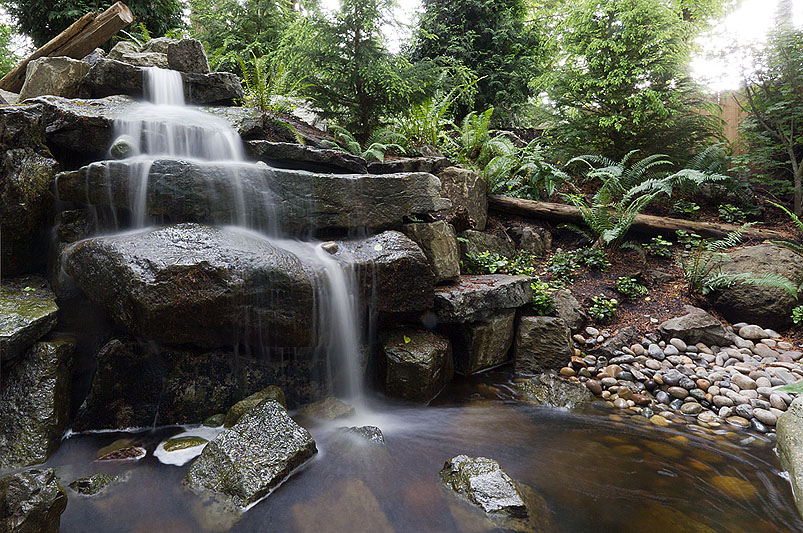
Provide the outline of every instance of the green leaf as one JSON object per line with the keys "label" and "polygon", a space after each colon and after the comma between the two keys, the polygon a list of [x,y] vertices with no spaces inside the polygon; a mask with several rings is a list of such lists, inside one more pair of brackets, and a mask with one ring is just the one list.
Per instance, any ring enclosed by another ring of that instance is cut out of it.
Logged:
{"label": "green leaf", "polygon": [[405,344],[407,344],[411,342],[411,338],[405,335],[404,334],[403,339]]}
{"label": "green leaf", "polygon": [[794,383],[778,387],[772,390],[797,394],[803,394],[803,380]]}

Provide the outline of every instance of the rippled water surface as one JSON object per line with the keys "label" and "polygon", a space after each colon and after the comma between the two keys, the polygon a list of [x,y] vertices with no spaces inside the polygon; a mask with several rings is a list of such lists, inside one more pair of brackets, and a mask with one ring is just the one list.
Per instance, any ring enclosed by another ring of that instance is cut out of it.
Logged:
{"label": "rippled water surface", "polygon": [[[189,466],[163,465],[151,454],[161,440],[182,430],[178,428],[162,428],[132,435],[150,454],[136,463],[94,463],[97,450],[122,436],[118,433],[79,435],[67,440],[47,465],[57,467],[64,483],[100,471],[128,477],[126,482],[112,485],[99,496],[87,498],[70,491],[69,505],[62,516],[61,529],[68,532],[183,532],[227,530],[243,532],[286,531],[344,532],[361,531],[491,531],[494,526],[442,489],[437,475],[445,460],[459,454],[493,457],[511,477],[540,495],[537,522],[544,531],[575,532],[602,531],[665,532],[696,531],[766,532],[777,531],[803,531],[803,522],[796,514],[789,484],[781,475],[772,442],[747,434],[712,435],[678,426],[659,428],[616,415],[603,404],[578,414],[514,402],[508,373],[500,371],[454,384],[431,407],[413,407],[375,398],[373,411],[331,424],[308,426],[319,447],[318,456],[236,522],[182,487],[181,481]],[[381,426],[387,443],[385,447],[357,444],[336,431],[339,425],[367,425]]]}

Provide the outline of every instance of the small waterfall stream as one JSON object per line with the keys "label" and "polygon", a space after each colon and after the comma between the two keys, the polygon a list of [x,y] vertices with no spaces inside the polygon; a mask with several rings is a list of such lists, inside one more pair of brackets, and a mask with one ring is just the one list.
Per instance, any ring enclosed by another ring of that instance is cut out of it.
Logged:
{"label": "small waterfall stream", "polygon": [[[129,157],[114,164],[126,164],[130,187],[129,193],[131,217],[130,226],[144,228],[159,222],[148,218],[148,182],[154,163],[160,159],[184,160],[215,168],[224,177],[207,185],[209,202],[213,204],[220,193],[234,198],[235,213],[228,219],[215,220],[214,223],[261,238],[298,256],[311,269],[316,292],[317,314],[313,319],[318,340],[315,353],[326,360],[330,376],[329,384],[338,383],[335,394],[354,403],[362,403],[363,387],[360,342],[362,338],[359,296],[354,269],[335,259],[320,246],[321,242],[295,240],[284,235],[276,218],[269,184],[258,183],[256,189],[250,181],[247,193],[243,184],[244,177],[256,164],[246,162],[241,139],[226,121],[185,105],[181,76],[178,72],[152,67],[147,69],[145,84],[149,101],[137,105],[131,113],[115,122],[115,137],[125,139],[133,146]],[[331,379],[338,373],[339,380]]]}

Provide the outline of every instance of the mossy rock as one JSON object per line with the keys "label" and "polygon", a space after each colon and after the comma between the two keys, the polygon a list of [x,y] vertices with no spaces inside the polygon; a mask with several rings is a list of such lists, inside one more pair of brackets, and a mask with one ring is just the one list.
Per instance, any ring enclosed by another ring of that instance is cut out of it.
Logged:
{"label": "mossy rock", "polygon": [[185,436],[183,437],[179,437],[168,439],[163,445],[164,450],[168,452],[172,452],[205,445],[209,442],[201,437],[193,436]]}
{"label": "mossy rock", "polygon": [[68,485],[73,490],[85,496],[92,496],[97,494],[106,489],[108,485],[117,480],[117,478],[104,473],[98,473],[91,476],[77,479]]}
{"label": "mossy rock", "polygon": [[286,408],[286,400],[284,392],[278,386],[270,385],[264,389],[247,397],[233,405],[229,410],[226,415],[223,423],[224,427],[229,428],[235,425],[240,418],[247,412],[255,407],[267,399],[274,400]]}
{"label": "mossy rock", "polygon": [[225,421],[226,415],[222,413],[218,413],[207,418],[203,421],[203,425],[207,427],[219,427],[223,425]]}

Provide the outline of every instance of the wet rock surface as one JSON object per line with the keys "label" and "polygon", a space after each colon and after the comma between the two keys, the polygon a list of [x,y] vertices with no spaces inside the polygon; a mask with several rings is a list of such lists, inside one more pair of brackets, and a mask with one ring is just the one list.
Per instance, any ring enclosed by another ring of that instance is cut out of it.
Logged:
{"label": "wet rock surface", "polygon": [[[99,59],[89,70],[81,82],[80,94],[81,98],[101,98],[113,95],[126,95],[141,99],[144,94],[144,68],[112,59]],[[243,97],[243,90],[239,79],[235,74],[223,72],[204,74],[192,72],[181,72],[183,82],[185,98],[188,103],[224,105],[231,104],[235,100]]]}
{"label": "wet rock surface", "polygon": [[798,512],[803,516],[803,397],[799,397],[791,403],[788,410],[779,417],[777,421],[778,453],[782,467],[788,472]]}
{"label": "wet rock surface", "polygon": [[[448,200],[439,197],[439,181],[431,174],[392,174],[379,176],[344,174],[322,174],[245,164],[202,163],[170,159],[158,159],[150,167],[145,201],[146,215],[165,218],[173,222],[236,223],[241,209],[248,213],[250,226],[280,230],[293,234],[306,234],[322,229],[339,230],[362,227],[377,230],[399,227],[406,216],[437,211],[448,206]],[[131,209],[137,204],[134,196],[137,186],[130,179],[140,179],[138,172],[132,172],[130,161],[103,161],[75,171],[59,174],[58,191],[62,199],[79,203]],[[238,180],[232,181],[232,170],[237,173]]]}
{"label": "wet rock surface", "polygon": [[372,444],[385,445],[385,440],[382,431],[377,426],[361,426],[359,427],[347,427],[339,428],[339,431],[343,433],[365,441]]}
{"label": "wet rock surface", "polygon": [[594,395],[583,384],[552,373],[544,373],[522,382],[517,385],[519,391],[527,401],[549,407],[572,409],[582,408],[590,404],[594,399]]}
{"label": "wet rock surface", "polygon": [[510,350],[513,341],[515,328],[515,310],[503,310],[486,320],[456,325],[450,328],[450,337],[453,342],[453,351],[455,363],[455,370],[459,373],[466,375],[485,370],[505,363],[510,357]]}
{"label": "wet rock surface", "polygon": [[252,140],[245,143],[247,153],[251,158],[265,162],[274,167],[307,170],[315,172],[350,173],[367,174],[367,163],[361,157],[355,156],[341,150],[319,148],[288,142],[274,142],[263,140]]}
{"label": "wet rock surface", "polygon": [[275,346],[303,346],[312,344],[313,289],[310,276],[296,256],[250,234],[192,224],[182,224],[138,233],[92,239],[78,243],[67,251],[66,268],[77,284],[90,298],[108,312],[119,326],[135,335],[168,343],[212,347],[231,345],[238,340],[270,343]]}
{"label": "wet rock surface", "polygon": [[373,174],[388,174],[404,172],[423,172],[437,174],[443,169],[449,165],[448,159],[444,157],[410,157],[408,158],[387,159],[383,161],[374,161],[368,164],[368,171]]}
{"label": "wet rock surface", "polygon": [[384,377],[383,381],[385,390],[390,395],[413,401],[428,402],[434,398],[453,377],[454,369],[451,346],[448,338],[430,331],[422,330],[401,329],[384,333],[380,339],[383,359]]}
{"label": "wet rock surface", "polygon": [[9,368],[4,369],[0,389],[0,468],[15,468],[43,463],[58,447],[69,423],[73,359],[75,344],[74,339],[64,339],[36,343]]}
{"label": "wet rock surface", "polygon": [[206,446],[200,456],[193,462],[185,479],[189,487],[196,490],[210,490],[224,495],[238,506],[244,507],[262,498],[317,452],[316,446],[309,432],[295,423],[277,402],[268,400],[246,413],[235,426],[223,432]]}
{"label": "wet rock surface", "polygon": [[116,478],[104,473],[98,473],[91,476],[80,478],[70,483],[68,487],[76,492],[85,496],[93,496],[102,492],[113,482],[118,478]]}
{"label": "wet rock surface", "polygon": [[532,316],[524,316],[520,318],[516,334],[514,353],[515,373],[521,375],[534,375],[549,370],[559,370],[574,353],[571,346],[570,331],[562,319],[554,317]]}
{"label": "wet rock surface", "polygon": [[0,361],[5,362],[18,357],[37,341],[48,333],[55,327],[58,317],[58,307],[55,301],[55,296],[44,279],[37,276],[27,276],[19,278],[4,279],[0,285]]}
{"label": "wet rock surface", "polygon": [[[148,343],[128,338],[110,340],[99,352],[97,358],[97,369],[87,397],[78,412],[73,427],[76,431],[96,429],[117,429],[163,425],[199,423],[219,413],[225,413],[232,406],[257,391],[267,388],[272,384],[280,384],[292,407],[319,398],[326,388],[320,377],[325,375],[323,363],[317,362],[298,353],[296,358],[284,353],[268,354],[264,357],[249,357],[222,350],[196,350],[166,346],[155,349]],[[222,425],[225,417],[221,415],[217,425]]]}
{"label": "wet rock surface", "polygon": [[471,503],[480,507],[484,512],[489,513],[505,514],[518,517],[526,517],[527,513],[526,504],[514,481],[504,472],[496,461],[483,457],[472,458],[465,455],[459,455],[446,462],[440,473],[441,479],[445,486]]}
{"label": "wet rock surface", "polygon": [[243,415],[263,401],[269,399],[277,402],[281,405],[286,408],[287,404],[285,395],[281,388],[273,385],[259,391],[241,400],[235,404],[228,410],[223,423],[224,427],[229,428],[236,424]]}
{"label": "wet rock surface", "polygon": [[67,505],[67,496],[64,489],[60,487],[53,468],[44,470],[29,470],[0,478],[0,530],[9,533],[55,533],[59,532],[60,517]]}
{"label": "wet rock surface", "polygon": [[462,275],[456,284],[437,287],[435,291],[435,308],[439,320],[444,323],[462,323],[482,320],[492,316],[500,310],[517,308],[530,302],[532,297],[531,278],[527,276],[511,276],[499,274],[491,275]]}

